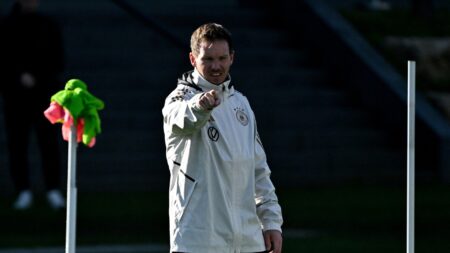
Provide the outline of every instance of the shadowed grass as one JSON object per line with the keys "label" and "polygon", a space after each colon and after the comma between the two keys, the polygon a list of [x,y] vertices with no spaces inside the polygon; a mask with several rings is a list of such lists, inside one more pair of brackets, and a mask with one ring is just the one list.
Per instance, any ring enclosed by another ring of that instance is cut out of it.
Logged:
{"label": "shadowed grass", "polygon": [[[366,252],[405,252],[406,242],[406,191],[403,187],[360,186],[336,186],[287,190],[283,189],[277,190],[283,210],[286,229],[284,247],[284,253],[311,252]],[[79,192],[78,204],[77,245],[113,244],[142,244],[151,243],[168,244],[167,192],[110,193],[95,193]],[[65,238],[65,212],[55,212],[46,206],[44,199],[37,199],[35,208],[24,212],[18,212],[11,209],[10,205],[13,199],[9,198],[0,202],[0,247],[55,246],[63,246]],[[446,224],[450,224],[450,186],[438,185],[417,186],[416,193],[416,252],[445,253],[450,249],[450,230]],[[300,235],[290,232],[300,229],[312,232]]]}

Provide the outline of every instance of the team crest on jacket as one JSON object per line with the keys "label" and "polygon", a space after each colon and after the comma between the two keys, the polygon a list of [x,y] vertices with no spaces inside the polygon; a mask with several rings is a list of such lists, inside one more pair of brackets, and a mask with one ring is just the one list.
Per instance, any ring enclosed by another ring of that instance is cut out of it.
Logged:
{"label": "team crest on jacket", "polygon": [[245,114],[244,109],[243,109],[239,107],[233,109],[236,111],[236,117],[239,122],[244,126],[247,126],[248,124],[248,116]]}

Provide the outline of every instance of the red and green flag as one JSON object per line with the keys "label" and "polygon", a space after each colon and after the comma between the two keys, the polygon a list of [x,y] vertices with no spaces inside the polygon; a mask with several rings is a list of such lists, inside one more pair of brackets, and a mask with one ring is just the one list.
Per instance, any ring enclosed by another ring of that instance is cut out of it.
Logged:
{"label": "red and green flag", "polygon": [[69,140],[71,125],[75,124],[77,131],[77,142],[81,142],[90,148],[95,145],[96,138],[97,134],[101,133],[101,122],[98,111],[103,109],[104,105],[103,101],[93,95],[88,91],[87,86],[83,81],[76,79],[71,79],[65,84],[65,89],[58,92],[51,97],[51,102],[49,108],[44,113],[48,120],[53,124],[58,123],[62,123],[62,129],[63,139],[67,141]]}

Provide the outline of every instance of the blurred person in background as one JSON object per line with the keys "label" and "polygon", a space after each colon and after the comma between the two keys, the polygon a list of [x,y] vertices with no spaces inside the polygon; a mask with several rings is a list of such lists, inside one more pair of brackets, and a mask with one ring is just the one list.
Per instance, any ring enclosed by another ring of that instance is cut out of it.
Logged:
{"label": "blurred person in background", "polygon": [[56,210],[64,207],[65,201],[59,189],[61,173],[60,168],[60,155],[58,139],[58,130],[56,126],[49,124],[43,113],[50,103],[50,98],[58,89],[60,83],[59,76],[62,72],[64,64],[61,32],[57,23],[49,17],[38,12],[39,0],[16,0],[13,5],[11,12],[4,18],[1,24],[0,59],[0,90],[3,96],[8,151],[9,155],[10,172],[18,196],[12,207],[21,210],[30,208],[33,203],[33,193],[31,188],[28,150],[30,142],[30,136],[34,128],[36,134],[41,157],[46,194],[49,205]]}
{"label": "blurred person in background", "polygon": [[[190,60],[194,70],[184,73],[178,81],[177,88],[166,98],[163,110],[167,162],[171,173],[169,192],[169,216],[171,252],[219,253],[232,252],[267,252],[280,253],[282,246],[281,226],[283,222],[281,210],[270,176],[271,172],[266,161],[266,156],[257,131],[255,116],[246,97],[234,89],[229,73],[234,57],[234,53],[231,35],[222,25],[210,23],[201,26],[192,34]],[[259,84],[254,84],[256,90]]]}

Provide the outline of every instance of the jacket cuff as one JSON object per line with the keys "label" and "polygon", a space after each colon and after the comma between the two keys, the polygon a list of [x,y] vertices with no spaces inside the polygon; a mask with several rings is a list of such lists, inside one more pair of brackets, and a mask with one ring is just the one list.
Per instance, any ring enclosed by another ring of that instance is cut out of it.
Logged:
{"label": "jacket cuff", "polygon": [[263,231],[272,230],[276,230],[282,233],[282,230],[280,225],[273,223],[266,223],[268,224],[263,224],[262,227]]}

